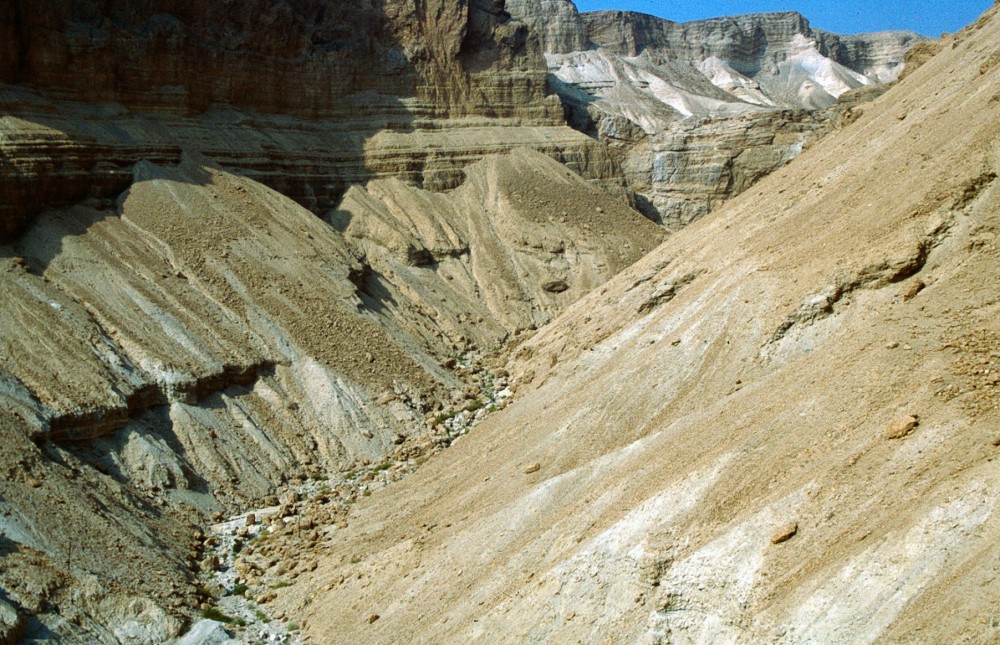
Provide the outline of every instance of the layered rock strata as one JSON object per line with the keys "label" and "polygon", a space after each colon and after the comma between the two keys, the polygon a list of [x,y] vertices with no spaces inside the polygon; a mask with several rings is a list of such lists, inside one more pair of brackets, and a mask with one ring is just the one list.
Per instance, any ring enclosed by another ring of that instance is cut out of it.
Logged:
{"label": "layered rock strata", "polygon": [[639,13],[613,11],[578,14],[571,0],[554,0],[544,3],[512,3],[509,10],[516,16],[536,26],[543,40],[552,85],[562,99],[570,124],[617,149],[623,164],[629,168],[630,186],[639,194],[642,211],[675,229],[701,216],[783,164],[835,127],[839,117],[838,98],[856,89],[895,81],[903,69],[905,53],[922,37],[906,31],[843,36],[811,28],[805,17],[793,12],[751,15],[678,23]]}
{"label": "layered rock strata", "polygon": [[385,116],[384,107],[344,99],[364,93],[413,99],[406,112],[439,117],[486,113],[497,116],[544,116],[545,81],[540,54],[525,25],[510,20],[500,4],[489,0],[371,0],[346,4],[309,0],[278,4],[264,1],[187,3],[175,0],[65,2],[61,0],[16,0],[4,8],[5,35],[0,82],[36,84],[64,97],[153,109],[199,112],[219,103],[262,111],[322,117],[370,114]]}

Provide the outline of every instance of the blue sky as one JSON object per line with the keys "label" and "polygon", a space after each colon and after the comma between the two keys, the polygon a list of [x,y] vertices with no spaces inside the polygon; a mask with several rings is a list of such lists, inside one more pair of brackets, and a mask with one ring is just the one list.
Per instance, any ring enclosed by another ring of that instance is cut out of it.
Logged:
{"label": "blue sky", "polygon": [[878,2],[855,0],[808,0],[748,2],[735,0],[574,0],[581,11],[616,9],[636,11],[655,15],[679,22],[727,15],[794,10],[806,16],[814,27],[845,34],[897,29],[912,30],[935,38],[943,32],[955,32],[973,21],[993,4],[993,0],[885,0]]}

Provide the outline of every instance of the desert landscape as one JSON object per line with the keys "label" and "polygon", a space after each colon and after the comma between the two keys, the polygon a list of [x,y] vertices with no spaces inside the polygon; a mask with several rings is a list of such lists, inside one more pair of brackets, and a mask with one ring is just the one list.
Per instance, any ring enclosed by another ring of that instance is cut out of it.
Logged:
{"label": "desert landscape", "polygon": [[624,11],[579,12],[571,0],[397,0],[182,3],[175,0],[10,0],[0,13],[0,644],[27,643],[992,643],[1000,641],[1000,240],[1000,18],[995,7],[960,32],[934,40],[908,31],[845,36],[817,29],[797,13],[758,14],[681,23]]}

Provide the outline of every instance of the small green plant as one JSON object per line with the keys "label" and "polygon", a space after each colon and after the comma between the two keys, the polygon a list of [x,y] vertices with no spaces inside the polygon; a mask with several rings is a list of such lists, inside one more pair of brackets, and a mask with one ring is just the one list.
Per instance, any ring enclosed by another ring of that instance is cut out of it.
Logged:
{"label": "small green plant", "polygon": [[232,625],[245,626],[245,622],[242,618],[229,616],[216,607],[208,607],[210,608],[203,609],[201,613],[202,617],[208,619],[223,623]]}
{"label": "small green plant", "polygon": [[465,406],[465,410],[469,412],[474,412],[485,407],[485,403],[481,401],[477,400],[471,402]]}
{"label": "small green plant", "polygon": [[247,584],[239,583],[234,586],[229,595],[238,596],[243,596],[248,589]]}
{"label": "small green plant", "polygon": [[269,623],[271,619],[266,613],[259,609],[255,609],[254,614],[258,621],[265,624]]}
{"label": "small green plant", "polygon": [[391,463],[387,460],[379,464],[375,468],[375,472],[381,472],[387,470],[391,467]]}
{"label": "small green plant", "polygon": [[452,419],[457,415],[454,411],[449,413],[442,413],[437,415],[435,419],[435,424],[443,424],[448,421]]}
{"label": "small green plant", "polygon": [[285,580],[280,580],[271,585],[271,589],[280,589],[285,588],[291,586],[291,583]]}
{"label": "small green plant", "polygon": [[290,622],[292,623],[288,623],[286,627],[287,631],[291,632],[298,631],[300,628],[299,624],[295,622]]}
{"label": "small green plant", "polygon": [[235,539],[232,547],[232,551],[234,555],[238,554],[243,549],[244,543],[242,539]]}

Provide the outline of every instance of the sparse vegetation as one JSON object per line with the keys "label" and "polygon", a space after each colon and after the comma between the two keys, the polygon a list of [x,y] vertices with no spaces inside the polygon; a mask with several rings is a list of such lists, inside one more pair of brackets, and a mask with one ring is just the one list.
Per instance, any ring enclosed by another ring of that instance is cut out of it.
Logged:
{"label": "sparse vegetation", "polygon": [[231,625],[245,626],[245,622],[242,618],[229,616],[216,607],[209,607],[202,610],[201,613],[202,617],[208,619]]}

